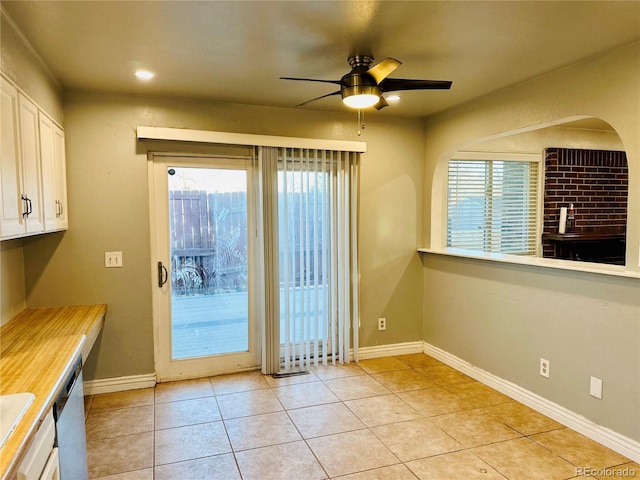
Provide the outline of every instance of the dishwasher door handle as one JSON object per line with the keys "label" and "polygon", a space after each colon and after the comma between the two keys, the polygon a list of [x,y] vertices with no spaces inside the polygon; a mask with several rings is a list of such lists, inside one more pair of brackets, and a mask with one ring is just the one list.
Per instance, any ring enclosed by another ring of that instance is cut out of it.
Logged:
{"label": "dishwasher door handle", "polygon": [[72,390],[74,387],[79,377],[82,370],[82,358],[80,357],[77,361],[71,374],[67,378],[66,382],[54,403],[54,416],[57,422],[64,409],[67,403]]}

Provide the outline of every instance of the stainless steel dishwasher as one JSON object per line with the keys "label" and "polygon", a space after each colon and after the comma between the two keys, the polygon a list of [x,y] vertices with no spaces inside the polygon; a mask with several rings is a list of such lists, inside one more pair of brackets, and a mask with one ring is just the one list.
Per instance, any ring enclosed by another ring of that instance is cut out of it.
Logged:
{"label": "stainless steel dishwasher", "polygon": [[88,475],[86,441],[84,409],[82,365],[82,360],[79,356],[72,371],[66,379],[54,405],[54,416],[56,424],[56,440],[58,449],[60,468],[60,480],[88,480]]}

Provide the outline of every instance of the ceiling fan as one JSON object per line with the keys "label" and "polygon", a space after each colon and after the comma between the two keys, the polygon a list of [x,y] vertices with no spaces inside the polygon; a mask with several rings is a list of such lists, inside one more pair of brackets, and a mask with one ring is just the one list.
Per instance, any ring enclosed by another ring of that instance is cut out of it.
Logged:
{"label": "ceiling fan", "polygon": [[389,57],[372,66],[374,58],[366,55],[357,55],[349,58],[348,62],[352,70],[339,80],[329,80],[288,77],[279,77],[284,80],[309,81],[335,84],[340,86],[340,90],[304,102],[296,106],[302,106],[314,101],[334,95],[341,95],[344,103],[351,107],[360,109],[373,106],[379,110],[389,105],[382,94],[388,92],[406,90],[451,89],[452,81],[386,78],[402,64],[399,60]]}

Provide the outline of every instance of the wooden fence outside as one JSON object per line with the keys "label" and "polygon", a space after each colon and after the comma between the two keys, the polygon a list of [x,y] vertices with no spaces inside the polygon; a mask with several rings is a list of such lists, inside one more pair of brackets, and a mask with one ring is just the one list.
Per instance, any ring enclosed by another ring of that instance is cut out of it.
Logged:
{"label": "wooden fence outside", "polygon": [[208,193],[204,191],[169,191],[170,230],[172,291],[174,295],[187,295],[247,291],[248,252],[247,247],[246,193]]}
{"label": "wooden fence outside", "polygon": [[[246,291],[248,286],[248,260],[247,193],[208,193],[204,191],[169,191],[169,199],[172,295],[185,296]],[[309,218],[308,224],[301,230],[300,225],[307,218],[300,212],[303,207],[301,198],[298,194],[292,203],[293,207],[289,213],[291,222],[289,243],[292,255],[288,262],[290,274],[296,284],[311,281],[318,284],[322,283],[323,250],[321,241],[305,243],[301,238],[302,232],[311,237],[320,229],[321,218]],[[282,247],[284,239],[280,239],[280,262],[284,266],[284,251]],[[280,275],[282,279],[284,274],[281,267]],[[318,247],[316,255],[314,245]]]}

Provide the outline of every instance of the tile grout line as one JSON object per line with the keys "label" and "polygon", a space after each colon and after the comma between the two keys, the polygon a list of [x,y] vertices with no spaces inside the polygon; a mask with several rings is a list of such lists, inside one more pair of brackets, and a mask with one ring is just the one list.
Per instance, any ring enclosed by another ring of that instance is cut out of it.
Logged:
{"label": "tile grout line", "polygon": [[228,430],[218,402],[218,396],[215,391],[212,377],[209,377],[209,381],[213,393],[213,397],[215,401],[216,407],[220,414],[220,418],[225,431],[231,452],[230,452],[233,457],[234,463],[240,479],[244,478],[243,477],[238,460],[237,456],[230,438]]}

